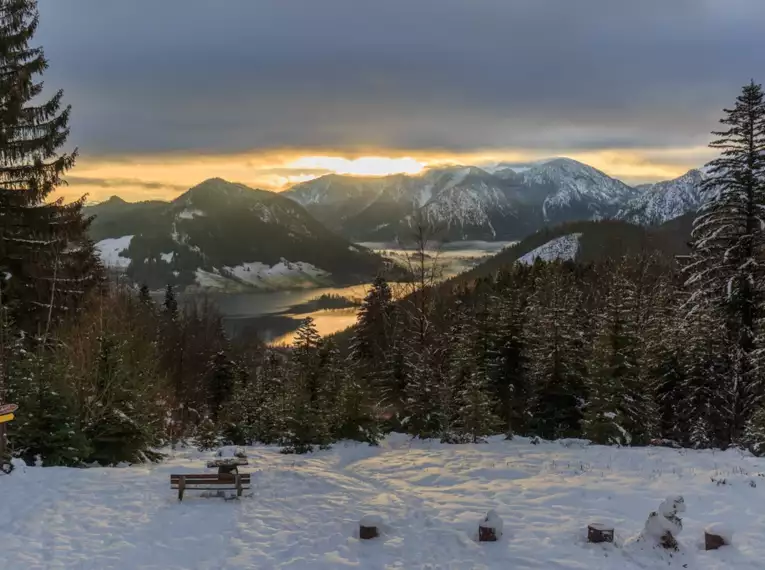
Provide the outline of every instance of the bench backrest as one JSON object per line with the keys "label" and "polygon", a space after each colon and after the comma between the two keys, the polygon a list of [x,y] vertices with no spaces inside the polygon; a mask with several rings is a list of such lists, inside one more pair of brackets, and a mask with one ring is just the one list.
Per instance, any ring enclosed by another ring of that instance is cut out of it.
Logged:
{"label": "bench backrest", "polygon": [[[171,484],[178,484],[182,478],[184,479],[186,484],[205,483],[213,484],[217,483],[224,484],[234,484],[236,480],[236,474],[170,474]],[[250,473],[239,474],[239,479],[242,484],[249,484],[251,479]]]}

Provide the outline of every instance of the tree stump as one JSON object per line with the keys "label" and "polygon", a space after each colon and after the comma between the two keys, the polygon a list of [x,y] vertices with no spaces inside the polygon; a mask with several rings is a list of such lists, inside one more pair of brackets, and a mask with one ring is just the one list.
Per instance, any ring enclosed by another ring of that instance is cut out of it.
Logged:
{"label": "tree stump", "polygon": [[484,518],[479,523],[479,531],[478,536],[479,542],[493,542],[498,540],[503,534],[503,522],[495,510],[490,510]]}
{"label": "tree stump", "polygon": [[732,538],[733,532],[722,524],[717,523],[707,526],[704,531],[705,541],[705,550],[715,550],[732,543]]}
{"label": "tree stump", "polygon": [[588,542],[593,543],[613,543],[614,539],[614,528],[599,523],[596,523],[588,525]]}
{"label": "tree stump", "polygon": [[361,519],[359,529],[359,538],[362,540],[368,540],[376,538],[379,536],[379,529],[382,525],[382,520],[380,517],[373,515],[367,515]]}
{"label": "tree stump", "polygon": [[496,529],[492,527],[479,525],[479,542],[493,542],[497,541],[497,536]]}

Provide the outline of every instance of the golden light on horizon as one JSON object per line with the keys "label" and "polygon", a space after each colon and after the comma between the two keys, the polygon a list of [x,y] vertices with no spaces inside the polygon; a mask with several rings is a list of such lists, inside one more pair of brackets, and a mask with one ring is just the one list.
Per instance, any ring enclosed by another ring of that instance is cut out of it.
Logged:
{"label": "golden light on horizon", "polygon": [[68,200],[88,194],[91,202],[102,201],[116,194],[129,201],[157,199],[170,200],[208,178],[218,177],[267,190],[282,191],[295,184],[330,174],[365,176],[382,176],[399,173],[417,175],[429,168],[456,165],[483,165],[507,161],[520,164],[554,156],[566,156],[586,163],[628,183],[648,182],[673,178],[703,164],[710,156],[707,147],[665,149],[616,149],[582,152],[569,152],[515,149],[478,150],[471,152],[451,152],[437,149],[417,151],[390,149],[370,149],[354,152],[348,150],[282,149],[221,155],[209,154],[164,154],[110,157],[82,156],[68,176],[70,186],[61,188],[57,194]]}
{"label": "golden light on horizon", "polygon": [[304,156],[286,165],[286,168],[298,169],[325,170],[336,174],[364,176],[383,176],[395,174],[408,174],[412,175],[421,173],[425,169],[426,164],[410,157],[401,157],[397,158],[382,156],[364,156],[353,159],[337,156]]}

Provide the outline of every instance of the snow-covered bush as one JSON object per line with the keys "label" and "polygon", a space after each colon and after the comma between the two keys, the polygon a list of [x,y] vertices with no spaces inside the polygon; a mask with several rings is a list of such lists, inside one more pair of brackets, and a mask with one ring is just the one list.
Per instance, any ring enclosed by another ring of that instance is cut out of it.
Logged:
{"label": "snow-covered bush", "polygon": [[677,513],[685,512],[685,505],[684,498],[680,495],[667,497],[660,505],[657,511],[651,512],[646,523],[640,538],[647,541],[660,545],[665,548],[677,550],[678,546],[676,538],[682,530],[682,521]]}

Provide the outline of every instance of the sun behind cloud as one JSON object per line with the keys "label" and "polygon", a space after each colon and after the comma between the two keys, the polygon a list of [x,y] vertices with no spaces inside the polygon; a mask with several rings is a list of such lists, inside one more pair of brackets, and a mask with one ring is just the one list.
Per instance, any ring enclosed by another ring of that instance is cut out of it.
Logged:
{"label": "sun behind cloud", "polygon": [[425,170],[426,164],[410,157],[363,156],[353,159],[337,156],[303,156],[287,165],[287,168],[300,169],[321,169],[338,174],[364,176],[384,176],[394,174],[417,174]]}

